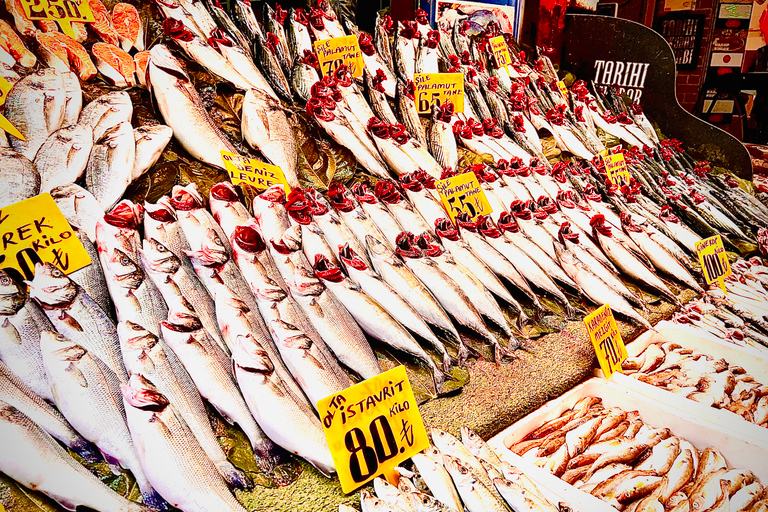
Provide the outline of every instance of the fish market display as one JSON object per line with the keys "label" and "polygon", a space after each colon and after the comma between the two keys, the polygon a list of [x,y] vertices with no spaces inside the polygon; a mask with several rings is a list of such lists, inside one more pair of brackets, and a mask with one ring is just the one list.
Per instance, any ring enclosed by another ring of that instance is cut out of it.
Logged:
{"label": "fish market display", "polygon": [[[11,86],[0,112],[24,138],[0,135],[0,208],[49,192],[93,262],[74,272],[35,260],[34,277],[18,283],[10,267],[0,270],[0,413],[3,449],[0,471],[71,509],[208,511],[256,509],[248,489],[289,484],[306,468],[331,478],[337,471],[318,414],[317,401],[404,363],[422,401],[455,392],[468,382],[467,364],[485,358],[507,375],[538,349],[533,338],[608,302],[620,318],[649,329],[648,305],[661,301],[681,309],[672,317],[740,345],[768,346],[768,268],[761,259],[735,260],[723,287],[705,285],[694,247],[700,239],[720,234],[727,252],[749,257],[765,244],[768,208],[728,171],[691,158],[677,139],[660,139],[638,103],[626,103],[616,89],[575,80],[563,94],[551,61],[528,59],[490,11],[458,14],[436,28],[421,9],[411,21],[378,14],[371,34],[361,31],[345,2],[314,1],[287,10],[274,2],[164,0],[123,3],[88,0],[95,21],[72,23],[72,38],[50,20],[27,18],[21,0],[6,0],[0,14],[0,74]],[[581,403],[567,420],[517,447],[539,464],[627,510],[668,509],[724,510],[729,502],[757,504],[763,487],[749,476],[708,461],[681,499],[680,490],[705,456],[626,412]],[[360,493],[363,511],[560,511],[519,470],[504,462],[475,434],[464,428],[461,440],[432,428],[432,446],[401,468],[398,487],[379,479]],[[737,368],[665,344],[626,364],[642,378],[766,425],[764,388]],[[416,73],[459,73],[464,80],[464,110],[449,101],[425,108],[417,103]],[[473,174],[492,209],[485,215],[443,206],[440,180]],[[345,65],[322,70],[314,43],[347,35],[358,39],[364,70]],[[106,470],[139,504],[130,502],[106,487],[57,443]],[[618,185],[607,172],[601,153],[623,154],[630,179]],[[489,39],[503,35],[512,64],[498,67]],[[254,184],[238,184],[232,164]]]}
{"label": "fish market display", "polygon": [[624,372],[645,383],[662,388],[703,404],[733,412],[747,420],[758,425],[768,427],[768,391],[765,386],[757,381],[742,368],[730,364],[723,359],[716,360],[711,356],[699,351],[686,349],[672,342],[658,342],[650,345],[635,357],[626,360],[622,365]]}
{"label": "fish market display", "polygon": [[529,433],[520,441],[507,448],[580,489],[621,510],[674,510],[697,511],[747,510],[761,498],[765,488],[749,469],[736,469],[729,466],[722,454],[710,447],[700,451],[684,438],[675,436],[668,428],[657,428],[645,423],[636,411],[627,412],[617,407],[605,408],[598,397],[587,396],[579,400],[573,407]]}

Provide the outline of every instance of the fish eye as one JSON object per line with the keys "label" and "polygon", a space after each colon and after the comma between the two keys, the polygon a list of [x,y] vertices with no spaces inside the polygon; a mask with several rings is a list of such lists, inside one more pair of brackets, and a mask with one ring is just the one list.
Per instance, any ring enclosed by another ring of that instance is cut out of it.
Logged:
{"label": "fish eye", "polygon": [[124,266],[128,266],[130,263],[130,259],[126,256],[122,256],[120,259],[120,264]]}
{"label": "fish eye", "polygon": [[64,275],[62,271],[55,267],[54,267],[51,273],[53,277],[63,277]]}
{"label": "fish eye", "polygon": [[168,252],[168,250],[165,246],[161,244],[157,244],[157,251],[162,253],[167,252]]}
{"label": "fish eye", "polygon": [[4,285],[2,286],[7,286],[11,285],[11,279],[6,275],[5,275],[0,278],[0,284]]}

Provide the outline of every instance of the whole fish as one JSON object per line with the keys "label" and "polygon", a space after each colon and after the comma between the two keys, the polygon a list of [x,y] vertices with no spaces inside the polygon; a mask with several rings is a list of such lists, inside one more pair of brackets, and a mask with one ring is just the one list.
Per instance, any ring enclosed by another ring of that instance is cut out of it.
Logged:
{"label": "whole fish", "polygon": [[612,310],[628,317],[648,329],[652,329],[651,324],[636,312],[624,297],[595,274],[570,251],[565,249],[561,244],[557,243],[555,247],[559,263],[566,273],[578,284],[584,295],[597,304],[610,304]]}
{"label": "whole fish", "polygon": [[0,179],[7,185],[0,194],[0,207],[5,207],[15,203],[32,197],[40,193],[41,181],[41,177],[34,165],[21,153],[13,149],[4,147],[0,147]]}
{"label": "whole fish", "polygon": [[23,141],[11,135],[9,139],[11,147],[32,161],[40,148],[48,137],[62,126],[64,121],[66,105],[66,91],[61,73],[52,68],[44,68],[30,74],[18,81],[8,93],[4,105],[4,117],[27,139]]}
{"label": "whole fish", "polygon": [[396,102],[397,112],[402,123],[408,130],[410,135],[423,146],[427,148],[427,142],[426,131],[417,111],[413,92],[412,88],[412,84],[404,84],[398,81],[397,86]]}
{"label": "whole fish", "polygon": [[211,510],[242,512],[246,510],[234,497],[195,437],[166,398],[148,381],[139,375],[134,374],[122,389],[127,416],[127,422],[138,449],[137,453],[146,474],[155,489],[173,506],[183,510],[200,512]]}
{"label": "whole fish", "polygon": [[291,227],[291,222],[285,208],[286,199],[286,195],[284,187],[278,184],[270,187],[260,194],[253,200],[252,205],[254,218],[259,226],[262,235],[265,241],[273,240],[279,240],[287,229]]}
{"label": "whole fish", "polygon": [[101,454],[70,425],[61,413],[57,409],[31,390],[23,381],[16,376],[6,364],[0,361],[0,399],[20,411],[31,419],[34,423],[89,462],[96,462],[102,460]]}
{"label": "whole fish", "polygon": [[309,50],[304,50],[310,54],[296,58],[290,75],[290,79],[293,89],[302,101],[307,102],[312,96],[312,87],[316,82],[320,81],[320,76],[315,65],[319,65],[316,60],[316,56]]}
{"label": "whole fish", "polygon": [[51,264],[36,264],[34,280],[29,284],[31,296],[42,308],[58,332],[80,345],[100,359],[115,373],[123,383],[128,379],[119,350],[119,342],[115,325],[93,300],[75,283],[62,272]]}
{"label": "whole fish", "polygon": [[447,372],[450,366],[451,359],[442,343],[429,328],[418,312],[385,281],[368,267],[366,263],[348,246],[344,246],[339,253],[341,259],[349,275],[350,280],[359,286],[363,292],[379,304],[398,322],[411,331],[428,341],[440,352],[443,358],[443,371]]}
{"label": "whole fish", "polygon": [[150,512],[152,509],[127,500],[109,488],[74,459],[51,437],[28,417],[14,407],[4,402],[0,402],[0,426],[4,447],[4,456],[0,462],[0,470],[26,487],[35,489],[48,495],[66,508],[72,509],[80,505],[107,512]]}
{"label": "whole fish", "polygon": [[251,337],[240,337],[233,354],[234,373],[238,383],[245,393],[245,398],[253,415],[271,439],[290,452],[301,456],[326,475],[331,476],[335,471],[335,466],[322,427],[311,406],[304,397],[294,395],[275,371],[272,363],[264,350]]}
{"label": "whole fish", "polygon": [[392,65],[393,61],[392,56],[392,45],[390,40],[390,36],[394,31],[394,23],[391,17],[388,14],[383,17],[377,11],[373,37],[376,48],[386,66],[390,68],[391,73],[393,70]]}
{"label": "whole fish", "polygon": [[263,11],[264,17],[264,25],[267,33],[273,34],[276,39],[275,48],[275,53],[278,57],[279,62],[286,73],[290,70],[292,62],[289,56],[290,55],[287,38],[284,27],[285,21],[289,13],[278,4],[276,4],[274,10],[270,4],[266,4]]}
{"label": "whole fish", "polygon": [[461,427],[461,435],[462,443],[470,453],[479,459],[489,463],[501,471],[502,461],[498,456],[480,436],[470,429],[466,427]]}
{"label": "whole fish", "polygon": [[662,246],[652,239],[646,231],[634,222],[630,216],[622,212],[621,216],[622,226],[625,232],[643,251],[655,267],[659,270],[671,276],[699,293],[704,293],[704,291],[684,266],[671,254]]}
{"label": "whole fish", "polygon": [[157,125],[145,125],[138,127],[133,130],[135,143],[136,144],[134,166],[132,174],[132,180],[136,180],[151,168],[157,161],[173,135],[173,130],[168,126],[159,124]]}
{"label": "whole fish", "polygon": [[27,297],[26,291],[10,278],[8,274],[0,269],[0,340],[0,358],[22,382],[36,394],[52,403],[53,396],[47,382],[39,346],[41,333],[46,330],[52,330],[53,326],[38,305]]}
{"label": "whole fish", "polygon": [[359,45],[361,50],[365,68],[365,72],[372,77],[379,75],[379,70],[385,78],[382,82],[383,92],[389,98],[395,98],[396,92],[397,79],[390,67],[392,62],[390,56],[389,47],[387,44],[387,57],[380,53],[374,45],[372,37],[368,33],[361,32],[358,36]]}
{"label": "whole fish", "polygon": [[442,168],[451,171],[456,171],[458,168],[458,152],[456,138],[451,127],[451,119],[453,115],[454,107],[453,102],[446,102],[443,106],[432,106],[432,120],[426,133],[428,146],[431,153]]}
{"label": "whole fish", "polygon": [[[264,433],[254,421],[229,369],[229,358],[207,335],[198,322],[192,328],[168,322],[161,322],[161,329],[164,339],[173,350],[186,369],[200,391],[201,395],[229,421],[238,424],[247,435],[256,453],[268,453],[270,444]],[[191,321],[197,320],[192,316]]]}
{"label": "whole fish", "polygon": [[309,29],[309,22],[305,10],[301,8],[290,8],[288,12],[288,17],[285,29],[286,38],[288,45],[289,57],[295,65],[297,60],[305,55],[305,51],[313,52],[312,40]]}
{"label": "whole fish", "polygon": [[278,45],[283,45],[276,36],[268,31],[263,37],[260,33],[255,34],[253,49],[253,54],[261,65],[265,77],[272,87],[275,92],[283,99],[290,103],[293,102],[292,90],[282,68],[282,64],[277,55]]}
{"label": "whole fish", "polygon": [[93,130],[94,141],[100,140],[106,132],[124,122],[130,122],[133,114],[133,104],[129,95],[124,91],[117,91],[105,94],[88,103],[82,110],[79,117],[78,124],[85,124],[90,126]]}
{"label": "whole fish", "polygon": [[442,455],[436,447],[430,446],[425,452],[413,455],[412,460],[422,478],[426,483],[433,496],[451,511],[456,512],[462,511],[463,509],[459,495],[448,472],[443,465],[442,459]]}
{"label": "whole fish", "polygon": [[504,479],[496,478],[493,481],[495,487],[505,500],[508,505],[514,510],[525,510],[533,512],[556,512],[560,510],[547,501],[540,498],[531,491],[531,487],[518,482]]}
{"label": "whole fish", "polygon": [[326,286],[348,311],[363,330],[370,336],[395,348],[411,355],[424,362],[431,369],[436,386],[444,381],[445,376],[432,359],[419,345],[413,337],[378,303],[370,297],[360,288],[343,275],[340,268],[332,266],[328,260],[319,254],[315,259],[314,267],[315,275],[322,279]]}
{"label": "whole fish", "polygon": [[252,147],[258,150],[275,165],[281,168],[289,185],[294,188],[299,186],[297,174],[297,146],[292,127],[280,103],[265,93],[257,89],[249,89],[246,93],[243,101],[242,122],[242,130],[245,141]]}
{"label": "whole fish", "polygon": [[118,202],[132,180],[132,174],[135,162],[135,155],[136,145],[131,124],[126,121],[109,130],[93,145],[85,172],[86,187],[97,199],[104,209],[108,210]]}
{"label": "whole fish", "polygon": [[498,500],[492,492],[479,478],[471,469],[462,463],[458,458],[448,455],[444,455],[444,464],[451,476],[464,504],[469,512],[502,512],[506,510],[505,506]]}
{"label": "whole fish", "polygon": [[313,274],[311,266],[301,251],[301,235],[297,225],[286,231],[280,241],[270,240],[273,258],[289,289],[291,294],[341,363],[366,378],[380,373],[378,362],[362,331],[351,315]]}
{"label": "whole fish", "polygon": [[376,477],[373,482],[376,496],[393,507],[404,512],[415,512],[408,496],[401,491],[400,491],[398,487],[391,484],[381,477]]}
{"label": "whole fish", "polygon": [[606,225],[604,216],[600,214],[594,216],[590,222],[593,226],[593,237],[598,241],[600,246],[612,262],[623,272],[639,282],[651,287],[673,304],[679,304],[679,300],[656,275],[649,270],[642,261],[637,258],[626,248],[612,237],[612,228]]}
{"label": "whole fish", "polygon": [[237,227],[250,221],[253,217],[240,200],[235,187],[231,182],[221,182],[214,185],[211,189],[209,195],[209,206],[214,219],[219,225],[227,238],[231,241],[233,233]]}
{"label": "whole fish", "polygon": [[167,125],[172,128],[174,136],[193,157],[217,168],[225,169],[221,156],[221,150],[236,154],[238,152],[210,117],[188,76],[179,63],[163,45],[156,45],[151,50],[147,73],[148,85],[157,102],[157,106]]}
{"label": "whole fish", "polygon": [[139,486],[145,504],[156,509],[165,509],[165,503],[153,490],[143,472],[126,422],[119,381],[114,373],[102,362],[82,347],[49,329],[41,334],[40,343],[46,373],[57,407],[73,426],[88,440],[96,445],[110,464],[117,464],[131,471]]}
{"label": "whole fish", "polygon": [[398,22],[395,30],[392,50],[394,67],[397,74],[401,79],[408,81],[414,81],[416,57],[416,48],[413,41],[418,41],[419,35],[413,26]]}
{"label": "whole fish", "polygon": [[[488,476],[479,460],[454,436],[433,426],[430,431],[433,442],[443,456],[443,464],[449,472],[453,478],[454,474],[447,466],[446,456],[455,458],[462,464],[468,468],[483,484],[492,484],[491,480]],[[485,485],[492,493],[494,488]],[[457,486],[459,485],[454,481]]]}
{"label": "whole fish", "polygon": [[41,184],[40,192],[49,192],[56,187],[75,183],[84,174],[94,142],[92,128],[86,124],[76,124],[63,127],[51,134],[38,151],[33,163],[40,174]]}
{"label": "whole fish", "polygon": [[90,265],[69,274],[69,278],[79,285],[107,315],[111,316],[114,308],[105,276],[100,260],[98,250],[94,244],[83,231],[75,229],[75,233],[91,260]]}
{"label": "whole fish", "polygon": [[224,231],[215,220],[212,214],[204,208],[204,200],[196,184],[192,183],[184,187],[178,185],[173,187],[169,202],[176,211],[179,224],[192,251],[201,251],[205,240],[209,237],[208,231],[212,231],[216,238],[216,243],[223,246],[228,256],[231,252],[231,247]]}

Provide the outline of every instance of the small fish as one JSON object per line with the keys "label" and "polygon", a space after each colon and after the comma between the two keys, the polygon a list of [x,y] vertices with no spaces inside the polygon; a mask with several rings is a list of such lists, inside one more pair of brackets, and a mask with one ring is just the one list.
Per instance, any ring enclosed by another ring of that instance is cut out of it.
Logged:
{"label": "small fish", "polygon": [[61,72],[76,71],[81,80],[88,81],[94,78],[97,73],[97,69],[84,47],[72,38],[60,32],[36,32],[35,37],[42,56],[47,65]]}
{"label": "small fish", "polygon": [[423,453],[415,454],[412,458],[412,460],[428,487],[433,496],[449,510],[453,512],[458,512],[463,510],[458,492],[453,483],[450,475],[443,465],[443,460],[442,455],[437,447],[431,446]]}
{"label": "small fish", "polygon": [[128,384],[121,387],[127,414],[127,422],[135,442],[139,459],[152,486],[174,507],[189,510],[220,510],[230,512],[242,512],[246,510],[234,497],[199,443],[173,406],[148,380],[137,374],[132,374]]}
{"label": "small fish", "polygon": [[23,200],[28,199],[39,194],[41,185],[41,177],[34,164],[27,159],[23,154],[13,149],[4,147],[0,147],[0,178],[6,185],[0,193],[0,208],[6,207]]}
{"label": "small fish", "polygon": [[132,56],[117,46],[108,43],[98,42],[91,47],[91,52],[96,62],[96,66],[98,70],[109,82],[118,87],[124,88],[135,86],[135,64]]}
{"label": "small fish", "polygon": [[50,192],[54,188],[75,183],[81,177],[85,171],[94,142],[92,128],[86,124],[76,124],[61,128],[49,136],[38,151],[33,163],[40,174],[41,180],[41,193]]}
{"label": "small fish", "polygon": [[94,142],[100,140],[106,132],[124,122],[130,122],[133,115],[133,104],[129,95],[124,91],[115,91],[101,96],[90,102],[83,108],[79,118],[79,123],[90,125],[93,129]]}
{"label": "small fish", "polygon": [[134,139],[136,144],[134,166],[132,174],[132,180],[136,180],[149,170],[159,159],[163,151],[169,142],[173,135],[173,130],[168,126],[157,124],[159,125],[144,125],[133,129]]}
{"label": "small fish", "polygon": [[500,470],[502,465],[502,461],[498,456],[480,436],[470,429],[466,427],[461,427],[461,434],[462,444],[476,457],[487,462],[496,468]]}
{"label": "small fish", "polygon": [[144,26],[136,7],[127,3],[118,3],[113,7],[111,15],[112,22],[119,39],[120,45],[124,51],[129,52],[132,48],[136,48],[139,52],[144,51]]}
{"label": "small fish", "polygon": [[471,512],[502,512],[506,510],[506,507],[478,477],[471,469],[462,463],[458,458],[448,455],[444,455],[444,465],[450,474],[466,508]]}
{"label": "small fish", "polygon": [[86,187],[94,195],[105,210],[109,210],[119,201],[127,187],[131,182],[133,169],[135,162],[135,151],[136,147],[133,134],[133,129],[129,122],[123,122],[105,133],[103,137],[95,143],[86,168]]}

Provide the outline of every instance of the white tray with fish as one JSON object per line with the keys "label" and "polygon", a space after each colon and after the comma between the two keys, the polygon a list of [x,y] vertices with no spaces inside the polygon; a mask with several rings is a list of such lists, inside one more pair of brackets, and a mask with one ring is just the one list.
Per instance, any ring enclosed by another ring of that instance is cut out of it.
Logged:
{"label": "white tray with fish", "polygon": [[[682,341],[687,341],[697,346],[699,342],[710,342],[715,343],[729,349],[733,349],[749,355],[757,357],[765,361],[768,357],[768,347],[740,345],[723,339],[703,330],[690,326],[669,321],[663,321],[655,326],[656,330],[662,335],[677,343]],[[768,367],[764,366],[758,366],[761,372],[768,375]],[[754,372],[745,366],[744,367],[751,373]]]}
{"label": "white tray with fish", "polygon": [[[637,411],[641,420],[656,428],[669,428],[674,436],[687,440],[699,450],[703,450],[709,447],[713,448],[722,454],[730,468],[742,468],[750,470],[762,481],[768,481],[768,466],[765,461],[768,456],[768,449],[743,433],[731,430],[705,419],[697,417],[697,412],[662,403],[613,382],[603,379],[594,378],[588,380],[556,399],[551,401],[504,430],[488,443],[497,448],[509,447],[522,440],[530,433],[545,423],[558,417],[571,408],[584,397],[598,397],[602,399],[602,405],[607,408],[617,407],[627,411]],[[591,496],[573,487],[573,491],[587,497]],[[553,489],[557,489],[561,484],[557,484]],[[562,481],[562,485],[569,485]]]}
{"label": "white tray with fish", "polygon": [[[611,376],[611,381],[661,403],[690,413],[701,419],[720,425],[724,429],[736,431],[762,446],[768,449],[768,432],[766,428],[750,422],[734,412],[697,402],[684,396],[639,380],[631,376],[616,372]],[[627,350],[629,357],[634,357],[642,353],[649,345],[662,341],[668,341],[710,356],[716,359],[724,359],[729,365],[742,367],[759,383],[768,383],[768,359],[750,347],[740,348],[708,336],[697,337],[693,343],[689,337],[672,335],[677,331],[670,329],[661,329],[662,334],[649,331],[628,345]]]}

